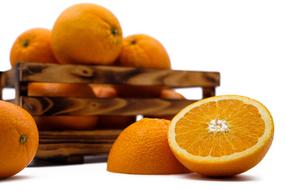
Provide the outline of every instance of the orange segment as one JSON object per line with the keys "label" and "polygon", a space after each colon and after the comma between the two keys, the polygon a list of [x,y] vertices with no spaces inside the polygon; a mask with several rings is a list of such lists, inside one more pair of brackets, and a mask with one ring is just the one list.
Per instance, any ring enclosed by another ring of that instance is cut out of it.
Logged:
{"label": "orange segment", "polygon": [[[230,95],[209,98],[195,103],[187,107],[175,116],[171,123],[168,136],[171,149],[180,161],[189,169],[205,175],[233,175],[247,170],[257,164],[263,157],[270,145],[273,137],[273,123],[272,118],[268,110],[260,103],[246,97]],[[233,164],[238,164],[245,167],[235,166]],[[212,167],[218,164],[220,168]]]}

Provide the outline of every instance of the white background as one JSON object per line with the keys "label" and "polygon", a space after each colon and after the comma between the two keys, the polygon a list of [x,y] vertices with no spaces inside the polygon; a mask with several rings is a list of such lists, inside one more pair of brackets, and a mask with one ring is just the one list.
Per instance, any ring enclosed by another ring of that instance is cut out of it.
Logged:
{"label": "white background", "polygon": [[[284,88],[285,74],[283,69],[285,62],[285,1],[244,0],[234,1],[227,0],[221,1],[160,0],[105,0],[89,1],[105,6],[113,12],[121,22],[125,36],[136,33],[145,33],[153,36],[163,43],[170,55],[174,69],[221,71],[221,87],[217,90],[217,94],[238,94],[248,96],[259,100],[267,106],[273,115],[275,123],[275,136],[273,144],[265,158],[259,165],[247,172],[237,177],[223,180],[206,179],[194,174],[170,176],[148,176],[113,174],[106,172],[106,164],[88,164],[72,166],[29,168],[25,169],[15,177],[5,181],[0,181],[0,189],[49,189],[54,188],[59,189],[100,188],[145,189],[153,188],[160,189],[186,188],[193,189],[237,189],[253,187],[257,189],[281,185],[284,177],[284,169],[285,131],[283,125],[285,121],[285,99]],[[28,0],[22,1],[11,0],[0,3],[0,70],[10,69],[9,60],[9,52],[13,42],[18,35],[29,28],[38,27],[51,28],[55,20],[62,10],[73,4],[82,1],[68,0],[63,1],[53,0],[46,0],[36,1]],[[189,96],[190,91],[183,91]]]}

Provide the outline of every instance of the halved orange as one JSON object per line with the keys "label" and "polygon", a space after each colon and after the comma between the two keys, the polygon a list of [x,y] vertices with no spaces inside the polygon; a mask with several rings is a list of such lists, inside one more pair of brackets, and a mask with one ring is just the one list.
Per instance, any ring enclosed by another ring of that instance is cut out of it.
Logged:
{"label": "halved orange", "polygon": [[246,97],[234,95],[224,95],[209,98],[199,101],[188,106],[178,113],[171,122],[168,134],[168,139],[170,147],[174,154],[181,163],[190,170],[208,176],[230,176],[244,172],[253,167],[261,161],[270,147],[273,138],[274,130],[274,126],[272,116],[265,106],[255,100]]}

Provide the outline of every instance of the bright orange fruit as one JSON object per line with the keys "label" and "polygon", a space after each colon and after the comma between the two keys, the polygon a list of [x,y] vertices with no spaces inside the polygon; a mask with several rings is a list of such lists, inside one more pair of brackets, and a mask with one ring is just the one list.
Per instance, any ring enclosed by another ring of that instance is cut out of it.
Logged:
{"label": "bright orange fruit", "polygon": [[39,141],[38,130],[35,122],[31,115],[26,111],[20,107],[8,102],[0,101],[0,164],[0,179],[9,177],[14,175],[19,172],[23,169],[31,162],[35,155],[37,151]]}
{"label": "bright orange fruit", "polygon": [[177,114],[171,122],[168,134],[168,139],[170,147],[177,158],[190,170],[208,176],[230,176],[244,172],[253,167],[262,160],[270,146],[273,138],[274,129],[273,122],[271,115],[264,105],[255,100],[243,96],[227,95],[222,96],[218,96],[202,100],[190,105]]}
{"label": "bright orange fruit", "polygon": [[123,40],[123,45],[122,50],[119,57],[118,62],[119,65],[124,66],[144,68],[163,69],[170,69],[171,67],[169,55],[163,45],[156,39],[148,35],[142,34],[134,34],[136,35],[131,35],[127,37]]}
{"label": "bright orange fruit", "polygon": [[[119,66],[123,66],[140,68],[159,69],[170,69],[171,65],[169,56],[166,50],[162,44],[156,39],[148,35],[142,34],[134,34],[136,35],[131,35],[123,39],[123,46],[118,59],[116,63]],[[160,94],[163,88],[162,86],[155,86],[157,87],[149,86],[130,86],[127,88],[124,86],[116,86],[117,91],[119,96],[124,97],[132,97],[132,98],[136,97],[140,98],[155,97],[159,97]]]}
{"label": "bright orange fruit", "polygon": [[116,59],[121,51],[122,43],[122,30],[119,22],[115,16],[110,11],[105,8],[95,4],[81,3],[83,4],[77,4],[70,7],[63,11],[54,24],[52,31],[52,48],[56,57],[60,63],[80,64],[112,64]]}
{"label": "bright orange fruit", "polygon": [[108,158],[107,170],[112,172],[134,174],[167,174],[184,173],[188,171],[178,162],[172,153],[169,147],[167,140],[167,133],[170,122],[169,120],[159,119],[151,119],[145,118],[141,120],[134,123],[121,132],[121,133],[113,145]]}
{"label": "bright orange fruit", "polygon": [[12,66],[15,66],[17,63],[22,62],[31,62],[52,63],[57,63],[57,60],[55,58],[51,49],[51,34],[50,30],[42,28],[34,28],[29,30],[28,30],[23,33],[19,36],[18,37],[14,43],[10,51],[10,62]]}

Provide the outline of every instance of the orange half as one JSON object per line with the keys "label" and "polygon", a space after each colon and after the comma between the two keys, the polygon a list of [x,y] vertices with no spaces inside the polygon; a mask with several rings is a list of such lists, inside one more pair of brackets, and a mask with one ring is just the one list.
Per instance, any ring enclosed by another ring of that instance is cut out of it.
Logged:
{"label": "orange half", "polygon": [[265,106],[257,101],[247,97],[232,95],[225,95],[208,98],[197,102],[188,106],[178,113],[172,120],[168,133],[168,140],[172,151],[179,161],[186,167],[192,171],[209,176],[230,176],[244,172],[253,167],[262,160],[270,146],[273,138],[274,130],[274,126],[272,116]]}

